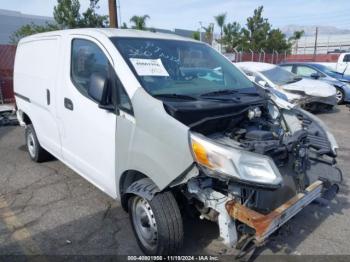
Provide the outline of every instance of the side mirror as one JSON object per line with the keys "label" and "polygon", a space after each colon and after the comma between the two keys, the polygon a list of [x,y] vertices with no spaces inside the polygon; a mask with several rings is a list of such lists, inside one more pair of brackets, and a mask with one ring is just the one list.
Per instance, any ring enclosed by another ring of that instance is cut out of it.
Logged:
{"label": "side mirror", "polygon": [[98,73],[93,73],[90,78],[90,82],[88,90],[88,94],[92,99],[98,103],[100,108],[106,109],[108,110],[112,110],[114,109],[113,105],[110,104],[109,99],[109,81],[107,77],[102,74]]}
{"label": "side mirror", "polygon": [[248,79],[253,82],[255,82],[255,77],[253,76],[247,75]]}
{"label": "side mirror", "polygon": [[264,87],[269,87],[268,83],[267,82],[263,80],[259,80],[258,83],[260,85]]}
{"label": "side mirror", "polygon": [[317,73],[313,73],[309,76],[312,78],[317,79],[321,78],[319,77],[321,76]]}

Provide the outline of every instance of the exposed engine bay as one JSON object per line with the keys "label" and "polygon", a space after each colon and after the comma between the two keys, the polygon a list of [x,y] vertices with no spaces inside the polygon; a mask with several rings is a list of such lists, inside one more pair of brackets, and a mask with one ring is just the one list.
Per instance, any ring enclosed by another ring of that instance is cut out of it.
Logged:
{"label": "exposed engine bay", "polygon": [[[188,180],[182,191],[195,206],[203,218],[218,222],[220,230],[220,235],[224,238],[224,242],[230,246],[236,245],[243,236],[251,236],[260,243],[274,231],[308,204],[318,197],[327,195],[335,195],[339,189],[338,185],[342,180],[342,173],[336,166],[336,142],[319,120],[308,112],[298,108],[281,108],[270,100],[265,100],[247,106],[238,108],[220,115],[212,116],[189,123],[194,138],[191,138],[194,155],[199,171],[199,175]],[[258,177],[253,180],[233,173],[252,172]],[[278,174],[267,182],[258,176],[271,176],[272,172]],[[181,111],[177,110],[175,116],[181,116]],[[208,150],[212,142],[213,148]],[[260,156],[264,161],[260,163]],[[265,169],[268,165],[272,166]]]}
{"label": "exposed engine bay", "polygon": [[[219,132],[215,132],[206,136],[220,144],[227,145],[238,146],[248,151],[268,156],[272,159],[282,175],[283,181],[281,187],[270,190],[263,190],[264,186],[251,184],[246,184],[247,188],[242,190],[240,196],[243,202],[250,196],[249,204],[258,210],[267,212],[275,208],[299,192],[301,192],[309,185],[319,179],[325,180],[332,184],[341,180],[341,174],[338,169],[334,168],[336,153],[332,151],[331,145],[327,138],[311,120],[301,113],[297,115],[302,128],[294,132],[288,129],[288,125],[282,115],[275,118],[271,116],[276,108],[269,110],[268,106],[256,106],[247,110],[231,120],[227,128]],[[252,190],[256,192],[251,197]],[[249,186],[255,188],[249,190]],[[325,169],[327,174],[323,174]]]}

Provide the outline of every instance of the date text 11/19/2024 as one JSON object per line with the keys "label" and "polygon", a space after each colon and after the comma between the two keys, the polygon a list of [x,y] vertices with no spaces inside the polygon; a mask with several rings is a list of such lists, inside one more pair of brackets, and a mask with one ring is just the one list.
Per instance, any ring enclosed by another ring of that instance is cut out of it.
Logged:
{"label": "date text 11/19/2024", "polygon": [[220,257],[216,256],[206,255],[198,255],[196,256],[128,256],[127,259],[129,261],[218,261]]}

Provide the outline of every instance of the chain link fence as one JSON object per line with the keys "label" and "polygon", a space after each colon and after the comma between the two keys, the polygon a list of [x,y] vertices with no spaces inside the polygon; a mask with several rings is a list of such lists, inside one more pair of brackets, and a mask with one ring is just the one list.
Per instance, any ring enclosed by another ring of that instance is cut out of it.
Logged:
{"label": "chain link fence", "polygon": [[14,60],[15,56],[16,46],[12,45],[0,45],[0,104],[11,103],[15,103],[13,88],[13,76]]}
{"label": "chain link fence", "polygon": [[229,53],[223,54],[227,57],[233,62],[247,62],[245,61],[262,62],[267,63],[278,64],[286,60],[287,56],[287,52],[281,52],[273,51],[272,53],[268,53],[263,50],[259,51],[261,52],[255,52],[251,51],[249,52],[237,51],[233,53]]}
{"label": "chain link fence", "polygon": [[275,51],[271,53],[268,53],[263,50],[259,52],[245,52],[239,51],[232,53],[223,53],[227,58],[234,63],[241,62],[261,62],[275,64],[279,64],[285,62],[336,62],[340,54],[319,54],[315,55],[311,54],[287,54],[287,52],[279,52]]}

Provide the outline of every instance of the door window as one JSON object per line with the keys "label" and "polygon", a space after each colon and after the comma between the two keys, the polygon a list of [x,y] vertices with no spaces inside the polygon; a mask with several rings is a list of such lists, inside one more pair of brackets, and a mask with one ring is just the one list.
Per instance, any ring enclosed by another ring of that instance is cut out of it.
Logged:
{"label": "door window", "polygon": [[99,73],[107,77],[108,77],[109,62],[107,58],[100,48],[94,43],[90,41],[82,39],[74,39],[72,43],[71,62],[71,77],[73,82],[78,90],[83,94],[87,96],[87,92],[90,82],[90,78],[93,73]]}
{"label": "door window", "polygon": [[113,73],[115,81],[117,90],[117,105],[119,109],[124,111],[132,115],[133,115],[133,110],[132,106],[131,101],[124,87],[118,77],[114,74]]}
{"label": "door window", "polygon": [[117,105],[119,109],[131,114],[133,114],[133,108],[129,97],[124,87],[114,71],[103,51],[94,43],[88,40],[80,39],[74,39],[72,43],[71,64],[71,77],[74,84],[79,91],[84,95],[88,97],[88,90],[90,83],[90,76],[95,73],[100,73],[110,80],[109,82],[111,87],[110,92],[110,98],[113,105]]}
{"label": "door window", "polygon": [[290,72],[292,72],[293,66],[291,65],[284,65],[280,67],[282,67],[282,68]]}
{"label": "door window", "polygon": [[344,56],[343,61],[344,62],[350,62],[350,54],[348,54]]}
{"label": "door window", "polygon": [[309,67],[305,66],[297,66],[297,70],[296,71],[297,75],[305,77],[309,77],[313,74],[317,74],[318,72],[315,70]]}

